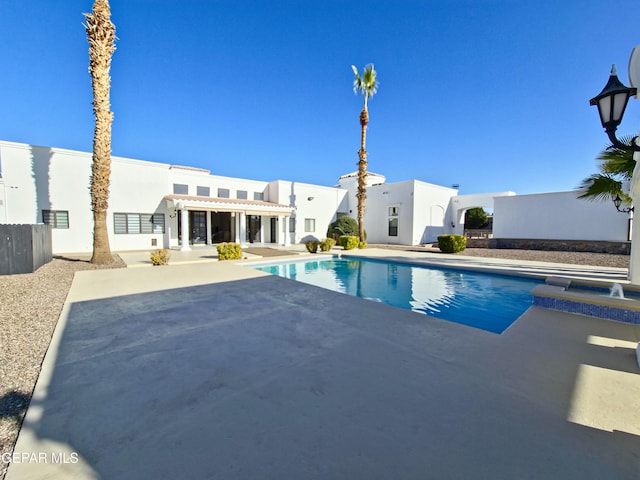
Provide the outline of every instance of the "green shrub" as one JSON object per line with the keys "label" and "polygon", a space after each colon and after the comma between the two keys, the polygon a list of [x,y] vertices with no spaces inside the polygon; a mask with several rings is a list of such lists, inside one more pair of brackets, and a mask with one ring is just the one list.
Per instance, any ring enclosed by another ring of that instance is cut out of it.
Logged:
{"label": "green shrub", "polygon": [[[327,233],[327,237],[333,238],[334,240],[339,241],[339,238],[344,235],[353,236],[359,236],[359,230],[357,220],[351,217],[346,216],[338,219],[334,222],[330,224]],[[366,238],[366,230],[365,232],[365,240]]]}
{"label": "green shrub", "polygon": [[367,247],[367,242],[365,241],[363,241],[358,243],[358,247],[359,249],[363,249]]}
{"label": "green shrub", "polygon": [[169,263],[170,255],[169,251],[166,249],[158,249],[150,252],[150,258],[153,266],[157,266],[166,265]]}
{"label": "green shrub", "polygon": [[326,252],[330,251],[331,249],[336,243],[335,239],[331,238],[326,238],[325,240],[321,241],[319,245],[321,250],[321,251]]}
{"label": "green shrub", "polygon": [[358,236],[348,235],[343,235],[339,237],[340,246],[341,245],[345,250],[349,250],[354,249],[359,246],[359,238]]}
{"label": "green shrub", "polygon": [[463,251],[466,247],[466,237],[459,235],[442,235],[438,237],[438,246],[441,251],[445,253],[455,253]]}
{"label": "green shrub", "polygon": [[316,253],[320,244],[321,243],[316,240],[310,240],[305,243],[305,245],[309,253]]}
{"label": "green shrub", "polygon": [[226,242],[215,245],[217,249],[218,255],[218,259],[221,261],[225,260],[240,259],[242,255],[242,250],[239,244],[231,242]]}

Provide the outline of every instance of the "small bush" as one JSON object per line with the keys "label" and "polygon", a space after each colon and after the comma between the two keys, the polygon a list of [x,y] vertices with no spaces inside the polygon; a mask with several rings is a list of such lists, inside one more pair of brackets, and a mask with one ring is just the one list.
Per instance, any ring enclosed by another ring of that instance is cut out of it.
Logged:
{"label": "small bush", "polygon": [[441,251],[445,253],[456,253],[465,250],[466,246],[466,237],[459,235],[442,235],[438,237],[438,246]]}
{"label": "small bush", "polygon": [[321,250],[321,251],[326,252],[330,251],[332,247],[336,244],[336,241],[332,238],[326,238],[325,240],[321,241],[319,245]]}
{"label": "small bush", "polygon": [[321,243],[316,240],[310,240],[305,243],[305,245],[309,253],[316,253],[320,244]]}
{"label": "small bush", "polygon": [[359,246],[359,237],[357,236],[347,235],[343,235],[339,237],[340,244],[345,250],[349,250],[354,249]]}
{"label": "small bush", "polygon": [[365,241],[363,241],[358,243],[358,247],[359,249],[363,249],[367,247],[367,242]]}
{"label": "small bush", "polygon": [[157,266],[166,265],[169,263],[170,255],[169,251],[166,249],[158,249],[150,252],[150,258],[153,266]]}
{"label": "small bush", "polygon": [[242,255],[242,250],[239,244],[231,242],[221,243],[216,245],[219,260],[221,261],[225,260],[240,259]]}

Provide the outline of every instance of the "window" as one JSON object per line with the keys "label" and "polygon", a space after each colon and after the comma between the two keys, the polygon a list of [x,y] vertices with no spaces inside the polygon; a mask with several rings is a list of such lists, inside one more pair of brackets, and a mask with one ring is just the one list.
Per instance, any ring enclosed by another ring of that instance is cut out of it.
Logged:
{"label": "window", "polygon": [[264,199],[264,193],[262,192],[254,192],[254,200],[259,201],[263,201]]}
{"label": "window", "polygon": [[388,235],[391,236],[397,237],[398,235],[398,217],[388,218]]}
{"label": "window", "polygon": [[296,219],[292,217],[289,220],[289,233],[295,233],[295,231]]}
{"label": "window", "polygon": [[398,226],[399,206],[389,206],[388,209],[388,236],[397,237],[398,235]]}
{"label": "window", "polygon": [[230,189],[218,188],[217,193],[217,197],[220,198],[229,198],[230,191],[228,190]]}
{"label": "window", "polygon": [[164,214],[152,214],[130,213],[114,213],[114,234],[144,234],[165,233],[165,221]]}
{"label": "window", "polygon": [[314,233],[315,231],[315,219],[311,218],[305,218],[304,223],[305,221],[305,233]]}
{"label": "window", "polygon": [[210,188],[205,186],[197,186],[197,196],[201,196],[208,197],[210,196]]}
{"label": "window", "polygon": [[55,229],[69,229],[69,218],[68,211],[54,210],[43,210],[42,215],[43,223],[50,225]]}
{"label": "window", "polygon": [[184,184],[173,184],[173,193],[179,195],[188,195],[188,185]]}
{"label": "window", "polygon": [[243,190],[237,190],[237,193],[236,198],[239,199],[245,199],[245,201],[248,197],[248,192]]}

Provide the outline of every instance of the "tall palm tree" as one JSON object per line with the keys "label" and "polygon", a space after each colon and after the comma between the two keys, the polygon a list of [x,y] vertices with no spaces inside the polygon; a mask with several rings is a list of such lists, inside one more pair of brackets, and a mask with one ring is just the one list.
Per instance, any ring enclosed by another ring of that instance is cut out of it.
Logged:
{"label": "tall palm tree", "polygon": [[361,144],[358,153],[359,158],[358,167],[358,190],[356,196],[358,200],[357,211],[360,242],[365,242],[364,227],[364,216],[366,193],[367,161],[366,140],[366,131],[369,119],[368,110],[368,99],[376,94],[379,83],[376,78],[376,72],[373,64],[367,64],[364,69],[361,77],[356,67],[351,65],[355,76],[353,86],[355,94],[362,93],[364,96],[364,106],[360,114],[361,134]]}
{"label": "tall palm tree", "polygon": [[106,219],[108,206],[111,164],[111,128],[114,114],[110,111],[110,69],[112,56],[115,49],[115,27],[110,18],[111,13],[108,0],[95,0],[91,14],[85,14],[86,24],[85,26],[89,45],[89,70],[92,79],[93,99],[93,109],[95,117],[95,126],[93,144],[92,171],[90,193],[94,222],[93,253],[91,262],[97,264],[109,264],[114,261],[110,249]]}
{"label": "tall palm tree", "polygon": [[[622,150],[612,145],[608,145],[596,158],[601,162],[598,166],[599,173],[596,173],[584,179],[577,189],[581,194],[577,197],[582,199],[603,201],[612,200],[618,195],[626,204],[632,204],[631,196],[623,192],[623,184],[631,180],[636,162],[633,158],[633,152]],[[621,137],[622,143],[630,144],[632,137]]]}

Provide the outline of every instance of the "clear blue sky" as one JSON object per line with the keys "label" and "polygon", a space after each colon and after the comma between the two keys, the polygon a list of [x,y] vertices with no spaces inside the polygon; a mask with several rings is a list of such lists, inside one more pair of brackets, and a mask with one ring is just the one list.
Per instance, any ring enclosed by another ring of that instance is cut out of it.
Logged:
{"label": "clear blue sky", "polygon": [[[386,176],[389,182],[417,179],[447,186],[458,182],[462,194],[509,190],[524,193],[570,190],[596,169],[595,155],[607,144],[596,110],[587,103],[606,83],[612,62],[617,64],[621,80],[628,85],[627,66],[631,49],[640,43],[640,20],[637,0],[358,0],[110,0],[118,41],[112,64],[113,155],[207,168],[215,174],[265,180],[284,179],[332,186],[340,175],[356,170],[362,97],[353,94],[351,65],[375,64],[381,87],[371,100],[368,136],[369,170]],[[86,151],[92,150],[93,121],[87,45],[82,13],[91,11],[92,0],[0,0],[0,139]],[[634,134],[640,127],[640,101],[632,99],[619,133]]]}

